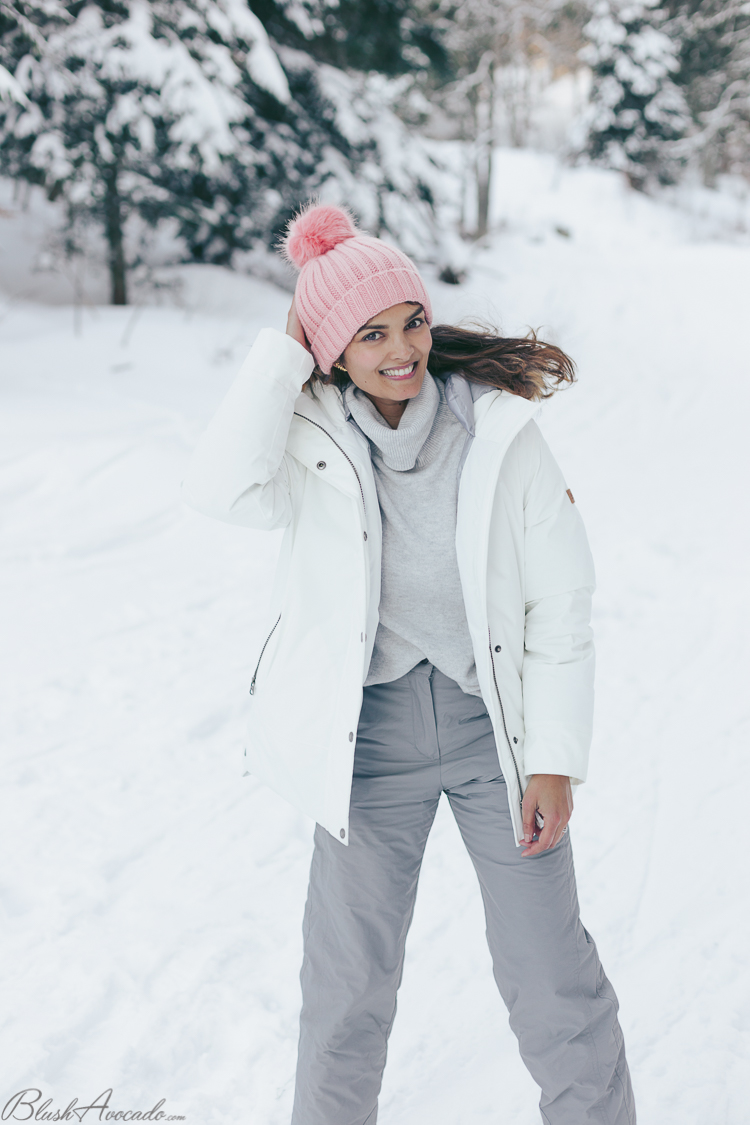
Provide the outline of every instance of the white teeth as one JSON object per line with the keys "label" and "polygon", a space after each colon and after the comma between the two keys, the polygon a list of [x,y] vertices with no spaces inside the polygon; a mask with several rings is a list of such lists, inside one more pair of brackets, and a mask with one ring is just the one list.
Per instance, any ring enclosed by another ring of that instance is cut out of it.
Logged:
{"label": "white teeth", "polygon": [[383,375],[398,376],[403,375],[411,371],[416,365],[415,361],[412,363],[403,367],[388,369],[383,369]]}

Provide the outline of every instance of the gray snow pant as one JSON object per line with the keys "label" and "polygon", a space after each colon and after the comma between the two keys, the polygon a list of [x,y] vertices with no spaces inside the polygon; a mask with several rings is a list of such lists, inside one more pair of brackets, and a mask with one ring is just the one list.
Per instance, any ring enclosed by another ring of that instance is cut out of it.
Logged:
{"label": "gray snow pant", "polygon": [[635,1109],[614,991],[602,968],[593,940],[580,921],[569,832],[551,851],[523,859],[517,849],[490,719],[481,699],[468,695],[430,664],[423,662],[399,680],[366,688],[357,736],[348,848],[317,825],[304,927],[301,1030],[292,1125],[376,1125],[377,1105],[423,853],[441,793],[445,792],[480,881],[496,982],[507,1008],[523,1061],[541,1089],[540,1112],[546,1125],[635,1125]]}

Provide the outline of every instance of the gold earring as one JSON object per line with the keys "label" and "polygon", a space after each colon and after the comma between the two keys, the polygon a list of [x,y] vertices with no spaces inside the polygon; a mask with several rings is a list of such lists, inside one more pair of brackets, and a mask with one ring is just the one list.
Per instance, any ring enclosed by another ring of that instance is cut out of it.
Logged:
{"label": "gold earring", "polygon": [[346,368],[341,364],[338,361],[334,361],[332,365],[333,367],[338,369],[347,374],[349,373]]}

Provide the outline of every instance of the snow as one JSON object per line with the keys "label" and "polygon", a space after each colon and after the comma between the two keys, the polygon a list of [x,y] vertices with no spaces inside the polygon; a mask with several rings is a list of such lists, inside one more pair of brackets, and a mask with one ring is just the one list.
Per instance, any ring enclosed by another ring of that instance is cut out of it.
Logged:
{"label": "snow", "polygon": [[[293,1086],[302,916],[313,825],[241,773],[244,702],[279,538],[210,522],[182,507],[177,490],[189,452],[261,325],[283,326],[290,296],[270,284],[210,268],[184,268],[183,308],[85,308],[78,336],[72,309],[9,298],[0,309],[3,649],[1,848],[11,858],[0,877],[4,1011],[0,1105],[23,1087],[37,1087],[60,1108],[76,1096],[84,1105],[110,1086],[115,1109],[163,1107],[197,1125],[288,1124]],[[438,317],[495,316],[509,335],[532,325],[573,352],[581,382],[544,407],[541,423],[585,518],[596,561],[597,719],[590,779],[578,792],[573,836],[583,917],[618,993],[641,1125],[722,1125],[744,1121],[748,1033],[747,878],[741,816],[747,783],[749,602],[747,578],[748,367],[739,327],[746,318],[750,249],[713,238],[693,213],[637,196],[612,172],[567,169],[529,152],[500,152],[494,213],[505,225],[474,254],[468,282],[457,288],[430,281]],[[444,803],[428,845],[381,1101],[381,1125],[482,1125],[538,1122],[536,1087],[522,1066],[493,982],[474,873]]]}
{"label": "snow", "polygon": [[0,65],[0,102],[5,101],[14,101],[22,104],[26,104],[26,96],[17,80],[10,74],[6,68]]}

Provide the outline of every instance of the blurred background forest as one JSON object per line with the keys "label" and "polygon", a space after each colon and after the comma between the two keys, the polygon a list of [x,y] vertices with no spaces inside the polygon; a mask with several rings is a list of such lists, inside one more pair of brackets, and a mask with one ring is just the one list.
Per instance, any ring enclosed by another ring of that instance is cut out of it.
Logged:
{"label": "blurred background forest", "polygon": [[57,272],[69,278],[69,301],[101,294],[105,269],[112,303],[124,304],[158,287],[157,266],[185,261],[229,266],[290,284],[271,248],[296,207],[312,196],[349,205],[369,232],[392,238],[422,263],[434,263],[444,281],[462,278],[473,244],[504,219],[490,210],[496,146],[554,152],[568,163],[590,162],[621,172],[634,190],[652,193],[689,184],[745,195],[750,169],[750,4],[741,0],[554,0],[153,0],[1,0],[0,5],[0,174],[13,189],[3,197],[13,210],[27,208],[35,188],[56,206],[57,216],[29,268]]}

